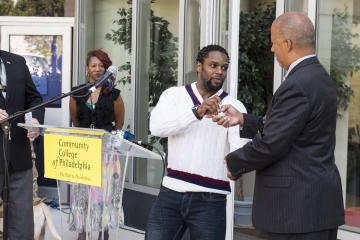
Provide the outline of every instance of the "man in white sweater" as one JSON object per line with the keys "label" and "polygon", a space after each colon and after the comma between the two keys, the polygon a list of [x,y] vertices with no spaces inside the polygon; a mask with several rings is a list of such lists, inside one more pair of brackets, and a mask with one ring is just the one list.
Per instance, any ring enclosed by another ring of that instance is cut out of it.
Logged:
{"label": "man in white sweater", "polygon": [[191,239],[212,240],[225,239],[226,225],[226,195],[230,193],[230,184],[226,175],[227,169],[223,159],[228,153],[245,144],[247,140],[239,138],[239,127],[224,128],[214,123],[210,117],[220,113],[220,105],[225,104],[230,104],[236,107],[240,112],[247,112],[242,103],[228,95],[222,88],[223,83],[226,78],[229,61],[228,53],[223,47],[216,45],[208,45],[199,51],[196,62],[197,81],[189,85],[170,88],[163,92],[156,106],[151,113],[150,122],[150,130],[153,135],[163,137],[168,137],[168,158],[167,175],[163,180],[159,195],[149,215],[145,239],[150,240],[159,240],[180,239],[188,227],[190,231]]}

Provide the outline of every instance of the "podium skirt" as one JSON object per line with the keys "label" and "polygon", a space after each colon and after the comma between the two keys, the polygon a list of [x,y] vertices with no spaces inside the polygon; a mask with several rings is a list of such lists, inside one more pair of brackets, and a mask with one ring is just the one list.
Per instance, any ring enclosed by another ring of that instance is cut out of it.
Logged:
{"label": "podium skirt", "polygon": [[70,214],[69,216],[70,230],[78,232],[95,231],[101,231],[105,229],[112,229],[120,227],[124,224],[123,210],[121,204],[121,200],[123,188],[122,183],[122,178],[125,177],[121,165],[119,156],[103,153],[102,168],[102,187],[96,187],[79,184],[71,184],[70,191]]}

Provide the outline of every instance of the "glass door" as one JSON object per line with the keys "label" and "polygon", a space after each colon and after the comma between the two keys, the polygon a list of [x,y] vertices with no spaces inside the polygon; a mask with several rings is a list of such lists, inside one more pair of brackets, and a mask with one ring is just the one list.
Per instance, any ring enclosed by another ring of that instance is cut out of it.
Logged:
{"label": "glass door", "polygon": [[336,133],[336,162],[339,169],[342,180],[343,189],[345,204],[345,217],[346,225],[344,228],[360,234],[360,126],[360,76],[359,72],[360,66],[360,29],[359,25],[360,7],[360,1],[350,1],[344,0],[336,1],[318,0],[318,16],[317,29],[318,55],[321,61],[332,77],[336,84],[338,99],[338,117]]}
{"label": "glass door", "polygon": [[[162,92],[168,88],[177,85],[178,47],[179,25],[179,0],[158,0],[156,1],[140,1],[137,6],[138,15],[137,30],[137,35],[135,59],[136,68],[133,68],[135,72],[134,91],[135,89],[135,136],[140,139],[153,145],[161,151],[166,151],[167,143],[166,139],[162,139],[149,134],[149,115],[152,109],[156,104]],[[159,188],[162,177],[164,173],[164,164],[158,161],[150,160],[138,159],[134,161],[134,172],[133,183],[154,188]]]}
{"label": "glass door", "polygon": [[[271,51],[270,30],[272,22],[275,18],[275,14],[276,6],[275,1],[260,1],[241,1],[240,9],[239,32],[239,41],[237,49],[238,53],[238,70],[237,89],[237,97],[245,106],[248,112],[259,115],[264,115],[273,93],[274,60],[274,56]],[[242,176],[235,184],[234,225],[234,240],[243,239],[266,239],[264,234],[254,229],[252,225],[252,202],[255,180],[255,172],[250,172]]]}

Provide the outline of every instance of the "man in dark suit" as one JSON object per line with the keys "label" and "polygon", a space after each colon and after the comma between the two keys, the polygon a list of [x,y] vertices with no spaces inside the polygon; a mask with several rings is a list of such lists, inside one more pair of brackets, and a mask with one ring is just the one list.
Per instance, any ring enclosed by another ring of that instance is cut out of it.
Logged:
{"label": "man in dark suit", "polygon": [[275,93],[267,112],[266,119],[247,114],[242,114],[229,105],[223,107],[224,116],[217,116],[212,119],[225,127],[233,126],[239,124],[242,128],[240,136],[254,139],[239,149],[227,155],[228,177],[234,179],[249,171],[256,170],[256,179],[253,204],[253,223],[256,228],[268,232],[269,239],[336,240],[338,226],[344,224],[344,212],[340,176],[334,160],[335,134],[337,111],[336,91],[328,74],[319,62],[315,54],[315,33],[314,28],[309,18],[300,13],[291,12],[283,14],[274,21],[271,28],[272,49],[278,61],[287,72],[284,81]]}
{"label": "man in dark suit", "polygon": [[[37,129],[26,130],[16,125],[20,122],[24,122],[24,116],[11,120],[9,148],[11,150],[8,152],[9,158],[7,159],[9,176],[9,196],[8,219],[8,239],[33,239],[34,233],[32,198],[33,193],[32,188],[33,184],[32,173],[32,165],[30,143],[28,138],[33,139],[39,135]],[[32,80],[24,58],[20,56],[4,51],[0,51],[0,77],[1,81],[0,102],[0,120],[4,119],[18,111],[22,111],[39,104],[42,102],[42,98],[35,86]],[[4,180],[4,153],[3,130],[0,130],[0,192],[3,192]],[[29,119],[36,124],[43,121],[44,115],[44,110],[32,112],[33,119]]]}

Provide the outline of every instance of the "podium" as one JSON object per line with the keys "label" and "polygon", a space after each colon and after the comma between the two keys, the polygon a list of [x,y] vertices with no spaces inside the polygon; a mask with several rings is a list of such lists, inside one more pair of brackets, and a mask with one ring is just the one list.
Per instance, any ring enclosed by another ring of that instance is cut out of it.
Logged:
{"label": "podium", "polygon": [[[63,130],[64,134],[68,135],[70,130],[80,130],[97,132],[104,133],[106,141],[110,140],[117,141],[114,144],[115,150],[120,154],[124,156],[128,154],[131,157],[148,158],[158,160],[162,160],[162,157],[157,153],[149,150],[137,144],[127,140],[118,135],[114,137],[115,134],[106,131],[102,129],[79,128],[71,127],[59,127],[47,125],[30,124],[24,123],[18,123],[18,126],[25,128],[39,128],[41,136],[43,135],[47,129],[57,129],[58,131]],[[106,146],[111,147],[111,144]]]}
{"label": "podium", "polygon": [[[97,232],[106,229],[118,229],[124,226],[124,219],[122,207],[123,194],[125,179],[129,158],[138,157],[159,160],[163,159],[162,153],[156,153],[125,139],[117,132],[108,132],[104,130],[96,129],[65,127],[56,127],[45,125],[41,125],[18,123],[19,126],[27,129],[32,128],[38,128],[41,135],[44,135],[44,155],[45,177],[52,178],[67,184],[70,189],[70,229],[77,232]],[[58,192],[59,202],[61,204],[61,199],[58,181]]]}

